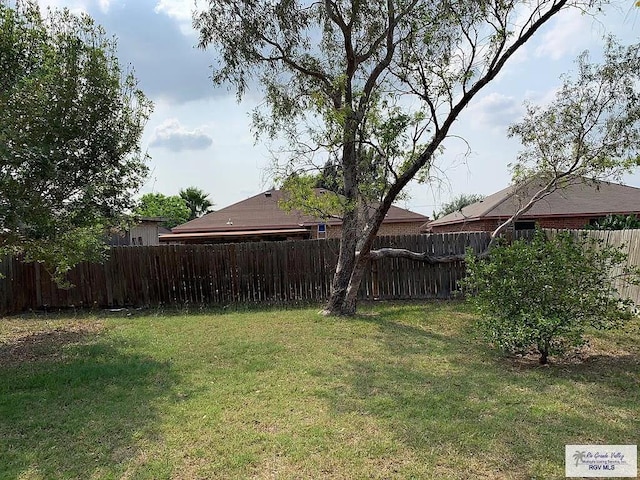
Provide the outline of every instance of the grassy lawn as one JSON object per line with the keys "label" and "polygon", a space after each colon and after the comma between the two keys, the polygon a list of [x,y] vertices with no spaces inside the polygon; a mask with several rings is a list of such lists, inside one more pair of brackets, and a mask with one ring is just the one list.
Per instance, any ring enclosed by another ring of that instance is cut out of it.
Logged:
{"label": "grassy lawn", "polygon": [[473,316],[457,303],[365,305],[356,319],[324,319],[317,314],[318,308],[195,314],[114,314],[12,318],[0,320],[0,478],[21,479],[79,478],[86,479],[305,478],[564,479],[564,444],[636,444],[640,439],[640,324],[636,321],[621,332],[604,334],[579,356],[541,368],[533,358],[502,359],[473,338]]}

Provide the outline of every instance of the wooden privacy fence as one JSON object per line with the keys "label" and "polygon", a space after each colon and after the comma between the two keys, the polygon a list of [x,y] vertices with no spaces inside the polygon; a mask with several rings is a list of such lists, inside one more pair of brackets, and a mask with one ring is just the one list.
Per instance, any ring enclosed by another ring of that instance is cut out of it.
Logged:
{"label": "wooden privacy fence", "polygon": [[[612,230],[608,231],[586,230],[572,230],[571,233],[576,237],[583,235],[604,241],[607,244],[620,249],[627,255],[627,265],[630,266],[640,267],[640,230]],[[616,288],[620,297],[633,301],[636,306],[640,308],[640,285],[633,285],[618,278],[615,282]],[[553,235],[562,230],[546,230],[547,235]],[[613,272],[615,276],[621,272]]]}
{"label": "wooden privacy fence", "polygon": [[[168,305],[291,304],[323,301],[327,300],[340,246],[337,239],[281,242],[268,242],[212,245],[137,247],[113,247],[105,264],[82,263],[69,272],[68,278],[74,287],[67,290],[58,288],[40,264],[26,264],[15,258],[6,258],[0,265],[0,315],[45,308],[155,306]],[[364,276],[359,294],[361,299],[411,299],[450,298],[464,274],[463,262],[433,265],[402,259],[385,258],[371,263]],[[469,248],[477,252],[485,249],[489,241],[489,234],[482,232],[379,237],[373,248],[394,247],[434,254],[458,254]],[[640,230],[590,231],[585,233],[622,249],[629,255],[629,265],[640,266]],[[640,305],[640,286],[621,284],[617,286],[620,295]]]}
{"label": "wooden privacy fence", "polygon": [[[13,257],[0,263],[0,272],[5,275],[0,281],[0,313],[6,314],[41,308],[183,305],[275,304],[319,302],[327,299],[338,256],[339,243],[338,239],[206,245],[139,247],[113,247],[105,264],[82,263],[68,273],[68,278],[74,287],[67,290],[57,288],[41,265],[23,263]],[[372,262],[364,277],[359,294],[362,299],[408,299],[449,298],[464,274],[463,262],[433,265],[402,259],[387,259]],[[436,254],[464,253],[467,246],[477,251],[484,249],[490,240],[486,232],[379,237],[373,247],[395,247]]]}

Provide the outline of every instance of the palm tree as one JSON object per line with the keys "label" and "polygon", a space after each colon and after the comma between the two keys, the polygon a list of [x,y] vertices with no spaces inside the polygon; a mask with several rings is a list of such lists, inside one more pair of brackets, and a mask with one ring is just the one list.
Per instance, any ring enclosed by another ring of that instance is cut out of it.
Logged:
{"label": "palm tree", "polygon": [[179,195],[185,202],[190,210],[190,216],[189,220],[192,220],[205,214],[211,212],[210,208],[214,205],[208,198],[209,194],[196,187],[188,187],[188,188],[180,190]]}
{"label": "palm tree", "polygon": [[573,457],[576,462],[576,468],[579,464],[579,463],[584,461],[586,455],[586,451],[576,451],[576,453],[574,453]]}

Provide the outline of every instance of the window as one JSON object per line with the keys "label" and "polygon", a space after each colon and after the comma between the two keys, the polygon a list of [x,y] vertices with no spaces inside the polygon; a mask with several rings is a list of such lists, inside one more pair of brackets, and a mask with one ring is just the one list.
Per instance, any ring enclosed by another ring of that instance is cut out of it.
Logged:
{"label": "window", "polygon": [[535,221],[516,221],[514,227],[516,231],[525,230],[531,230],[535,229]]}
{"label": "window", "polygon": [[318,224],[318,233],[326,233],[326,224],[322,223]]}

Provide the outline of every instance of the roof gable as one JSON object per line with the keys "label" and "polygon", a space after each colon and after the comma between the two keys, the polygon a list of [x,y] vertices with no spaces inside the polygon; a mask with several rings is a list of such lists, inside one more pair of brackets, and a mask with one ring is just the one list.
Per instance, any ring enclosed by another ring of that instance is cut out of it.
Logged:
{"label": "roof gable", "polygon": [[[520,218],[525,219],[554,216],[602,216],[619,213],[640,213],[640,188],[633,187],[609,182],[575,178],[570,184],[553,192],[539,201]],[[484,219],[507,219],[530,200],[533,195],[543,187],[543,181],[538,177],[518,187],[512,185],[487,197],[483,200],[465,207],[460,211],[449,214],[439,219],[429,222],[429,226],[445,225]]]}
{"label": "roof gable", "polygon": [[[229,231],[297,228],[325,223],[332,225],[339,225],[343,222],[338,219],[331,219],[325,220],[305,214],[296,210],[288,212],[278,206],[285,193],[280,190],[269,190],[178,226],[171,230],[175,233]],[[428,217],[392,205],[383,223],[406,222],[428,222]],[[323,189],[316,189],[318,195],[333,193]]]}

